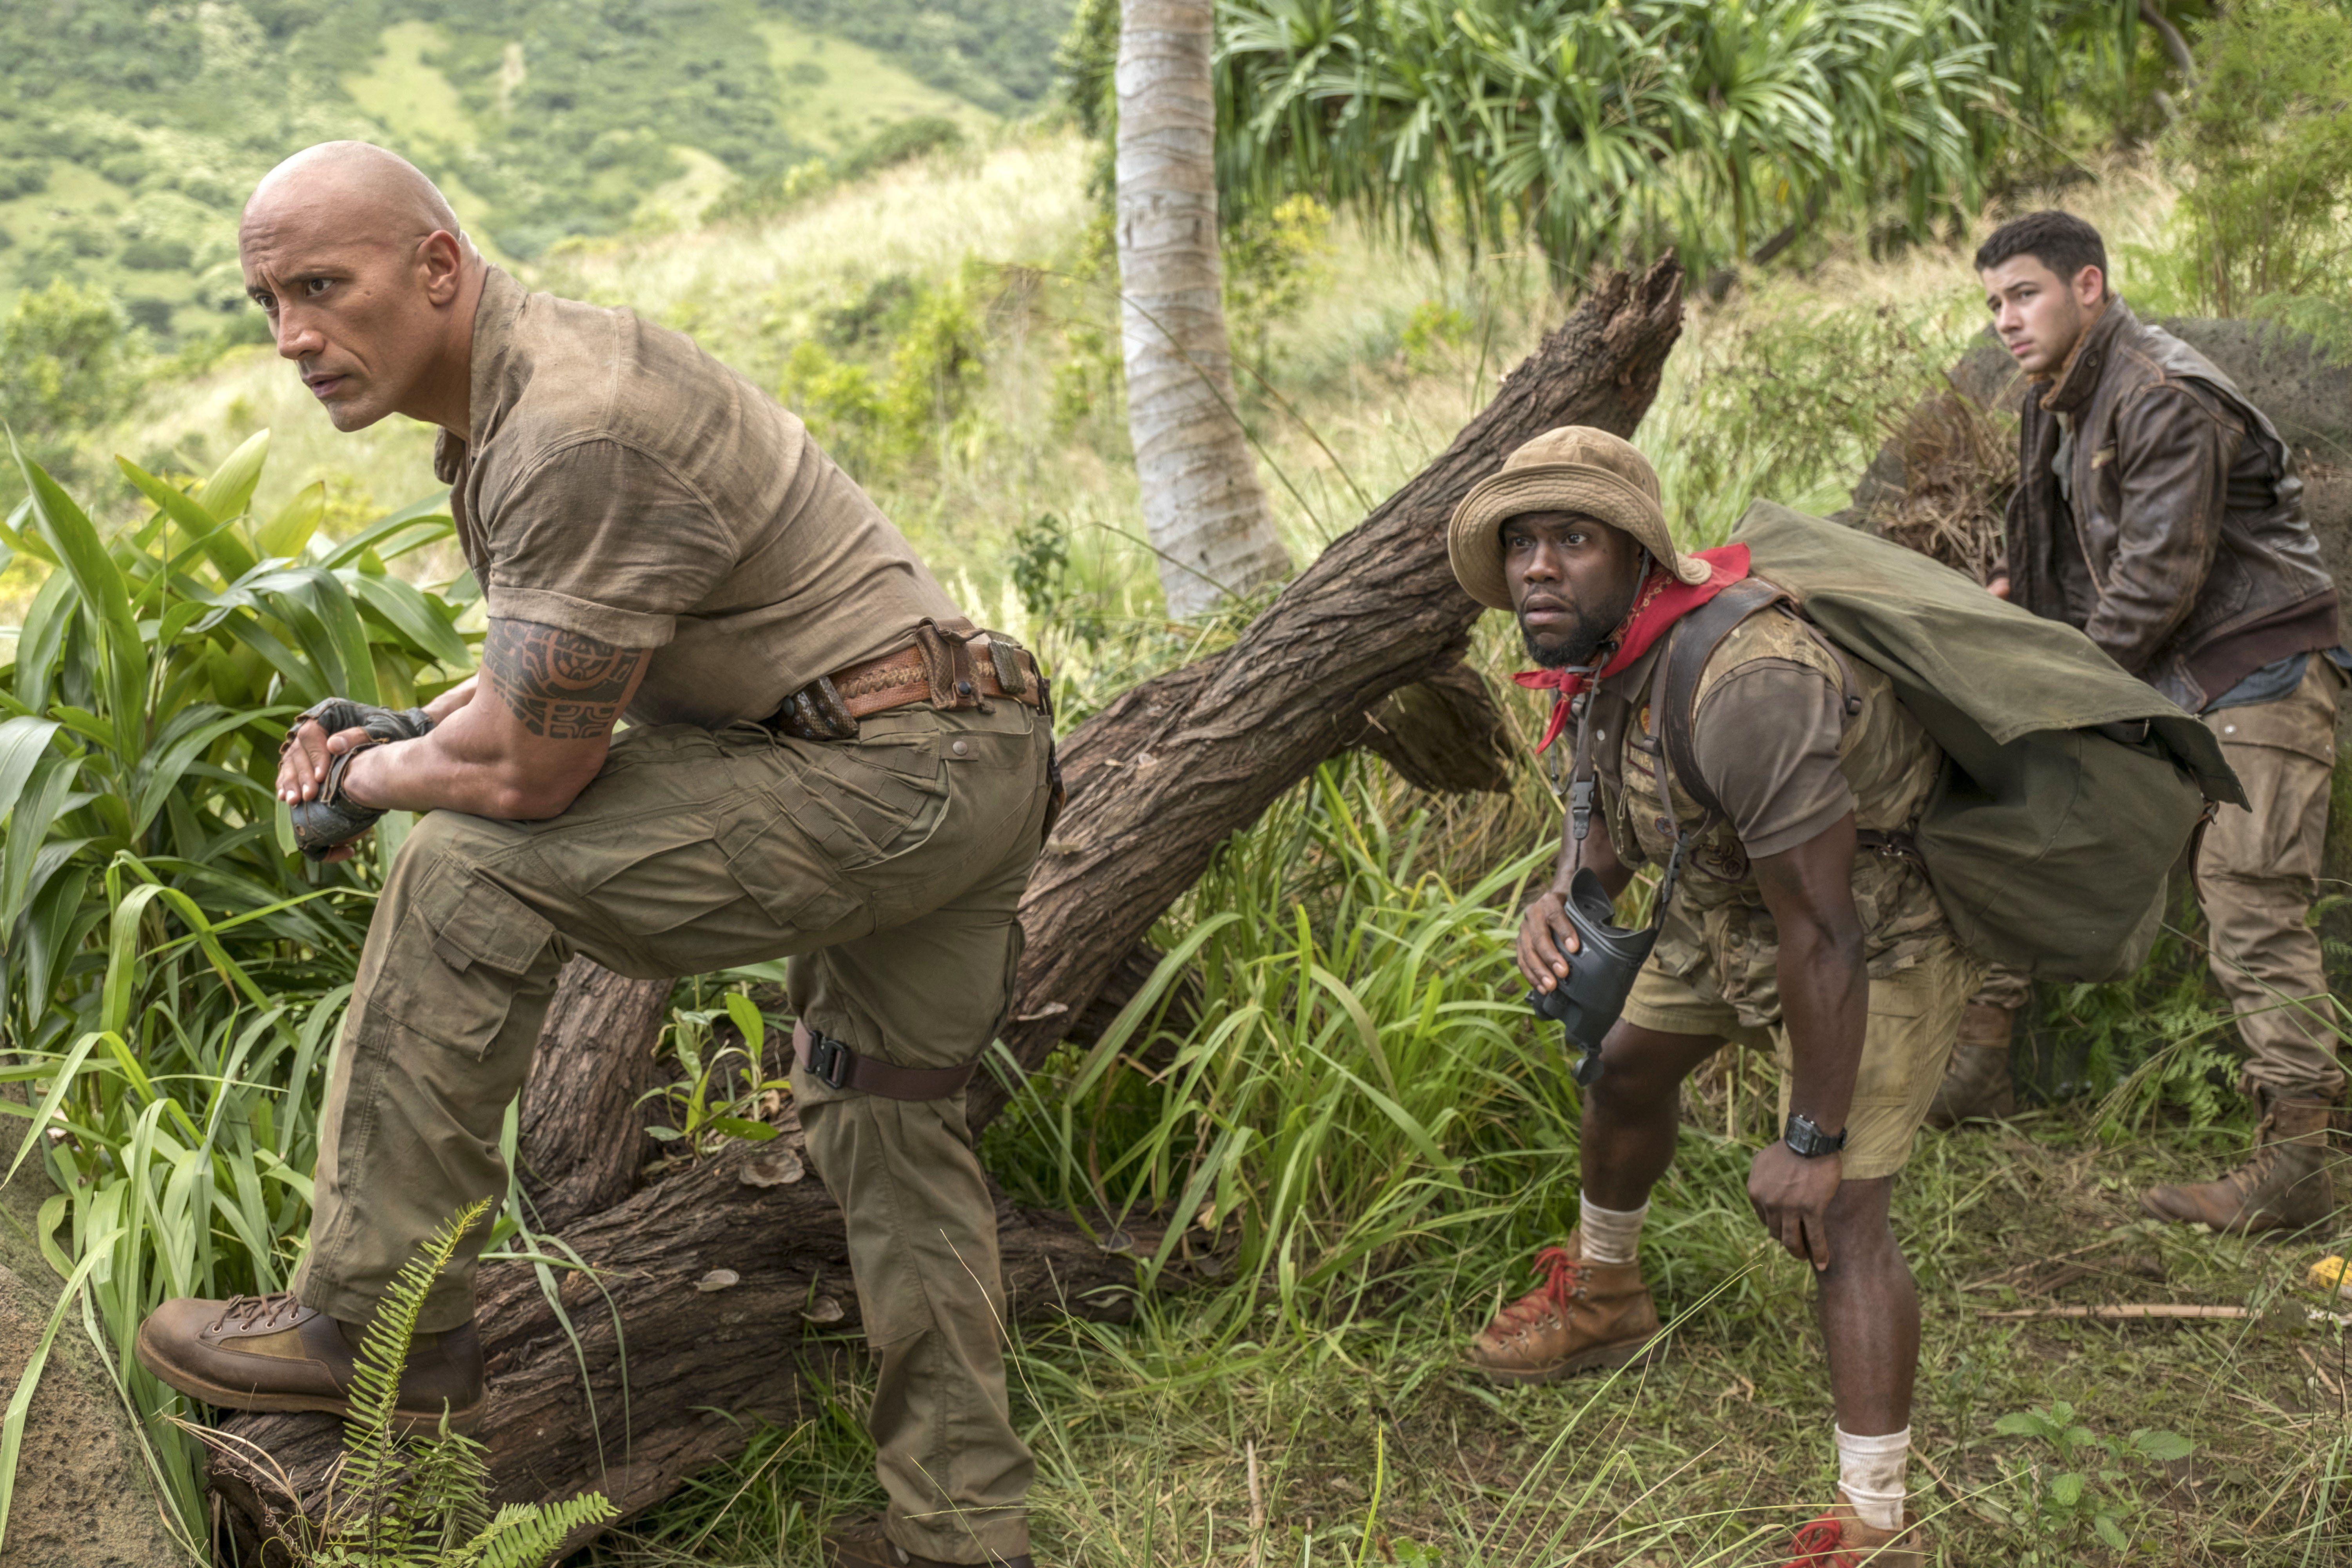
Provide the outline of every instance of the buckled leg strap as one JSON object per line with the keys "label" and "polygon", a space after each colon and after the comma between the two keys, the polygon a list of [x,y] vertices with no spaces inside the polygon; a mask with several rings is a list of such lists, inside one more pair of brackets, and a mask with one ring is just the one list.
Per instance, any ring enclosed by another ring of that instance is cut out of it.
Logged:
{"label": "buckled leg strap", "polygon": [[903,1101],[926,1101],[946,1099],[962,1091],[979,1068],[978,1059],[944,1069],[907,1068],[859,1056],[847,1045],[813,1031],[803,1022],[796,1022],[793,1036],[794,1059],[810,1076],[834,1089],[846,1089]]}

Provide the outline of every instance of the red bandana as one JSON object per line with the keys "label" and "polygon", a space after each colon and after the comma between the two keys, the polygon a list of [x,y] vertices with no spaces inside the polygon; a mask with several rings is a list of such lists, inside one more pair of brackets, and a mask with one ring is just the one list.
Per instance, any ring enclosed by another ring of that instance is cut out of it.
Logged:
{"label": "red bandana", "polygon": [[1702,605],[1727,587],[1750,574],[1749,549],[1745,543],[1734,543],[1688,553],[1710,566],[1709,578],[1696,584],[1684,584],[1662,567],[1654,568],[1645,580],[1634,607],[1616,637],[1616,651],[1603,668],[1591,677],[1579,670],[1545,668],[1517,673],[1512,679],[1522,688],[1557,692],[1546,731],[1537,749],[1539,753],[1552,744],[1565,727],[1571,700],[1590,683],[1613,676],[1635,662],[1678,617]]}

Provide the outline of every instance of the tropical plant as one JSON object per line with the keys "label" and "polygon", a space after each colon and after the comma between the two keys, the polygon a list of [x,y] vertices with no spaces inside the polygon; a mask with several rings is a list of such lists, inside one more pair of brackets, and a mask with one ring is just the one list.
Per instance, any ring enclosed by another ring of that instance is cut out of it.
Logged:
{"label": "tropical plant", "polygon": [[1262,208],[1302,189],[1354,208],[1402,238],[1435,252],[1455,238],[1471,249],[1531,243],[1564,282],[1621,247],[1647,250],[1673,242],[1695,266],[1777,252],[1836,207],[1861,214],[1890,201],[1914,231],[1940,213],[1966,215],[2008,137],[2018,81],[2046,64],[2052,42],[2037,0],[1636,0],[1633,5],[1581,0],[1226,0],[1217,72],[1220,184],[1233,201]]}
{"label": "tropical plant", "polygon": [[[642,1100],[661,1102],[670,1113],[670,1122],[648,1126],[647,1133],[688,1159],[713,1151],[731,1140],[767,1142],[778,1137],[778,1127],[760,1116],[761,1099],[789,1092],[789,1079],[762,1078],[768,1025],[758,1005],[741,991],[724,991],[716,1008],[693,1005],[673,1008],[660,1054],[675,1058],[684,1075],[677,1080],[647,1091]],[[713,1026],[722,1019],[733,1025],[740,1042],[719,1043]]]}
{"label": "tropical plant", "polygon": [[2311,331],[2344,348],[2352,348],[2352,313],[2343,302],[2352,284],[2352,241],[2345,224],[2352,213],[2352,16],[2328,0],[2262,0],[2228,8],[2199,36],[2203,75],[2165,145],[2191,175],[2177,210],[2173,251],[2190,307],[2214,316],[2269,316]]}
{"label": "tropical plant", "polygon": [[[446,537],[452,526],[437,498],[384,518],[339,543],[317,537],[325,494],[314,484],[267,519],[249,513],[268,447],[265,432],[201,481],[184,484],[122,466],[152,510],[108,538],[45,469],[18,457],[29,497],[0,528],[5,547],[46,567],[0,679],[0,1040],[8,1053],[0,1079],[31,1089],[31,1106],[0,1096],[0,1111],[29,1120],[9,1169],[40,1156],[59,1189],[41,1208],[40,1244],[61,1274],[87,1263],[99,1341],[142,1419],[177,1404],[129,1354],[138,1324],[160,1300],[283,1289],[307,1216],[324,1068],[354,971],[378,876],[405,825],[387,816],[373,855],[322,870],[298,857],[273,791],[279,741],[293,712],[330,692],[406,705],[457,679],[473,661],[456,624],[465,600],[413,587],[385,563]],[[167,1490],[191,1534],[199,1533],[202,1490],[193,1451],[163,1424],[150,1424]]]}
{"label": "tropical plant", "polygon": [[1124,0],[1119,43],[1116,194],[1128,416],[1146,525],[1170,613],[1185,620],[1205,613],[1221,600],[1287,577],[1292,563],[1273,525],[1235,401],[1223,292],[1212,77],[1213,0]]}
{"label": "tropical plant", "polygon": [[402,1268],[382,1308],[367,1329],[354,1363],[352,1412],[345,1426],[345,1458],[321,1521],[297,1523],[297,1532],[312,1537],[297,1550],[314,1568],[540,1568],[578,1527],[612,1519],[618,1511],[602,1493],[590,1492],[548,1504],[508,1503],[492,1515],[488,1503],[489,1479],[484,1445],[449,1428],[446,1413],[436,1432],[421,1438],[403,1436],[397,1414],[399,1386],[423,1300],[465,1237],[482,1221],[492,1202],[485,1197],[441,1226]]}

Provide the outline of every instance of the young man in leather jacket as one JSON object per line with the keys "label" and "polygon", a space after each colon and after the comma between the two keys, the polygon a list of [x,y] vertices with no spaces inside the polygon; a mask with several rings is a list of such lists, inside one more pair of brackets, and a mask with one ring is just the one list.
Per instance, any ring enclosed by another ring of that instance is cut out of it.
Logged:
{"label": "young man in leather jacket", "polygon": [[[2306,922],[2325,842],[2342,670],[2336,589],[2302,510],[2303,485],[2287,443],[2222,372],[2179,338],[2139,319],[2109,288],[2102,237],[2080,217],[2045,210],[2004,224],[1975,257],[1993,327],[2030,381],[2020,424],[2021,478],[2008,512],[2005,559],[1989,586],[2036,614],[2078,626],[2121,666],[2210,724],[2250,795],[2251,809],[2224,808],[2205,834],[2197,868],[2215,979],[2234,1006],[2248,1055],[2242,1080],[2262,1108],[2260,1143],[2248,1163],[2209,1183],[2153,1187],[2141,1200],[2151,1215],[2235,1232],[2309,1226],[2334,1214],[2326,1133],[2344,1087],[2319,941]],[[2008,1092],[2007,1031],[1964,1028],[1943,1100],[1955,1116],[1989,1111]]]}

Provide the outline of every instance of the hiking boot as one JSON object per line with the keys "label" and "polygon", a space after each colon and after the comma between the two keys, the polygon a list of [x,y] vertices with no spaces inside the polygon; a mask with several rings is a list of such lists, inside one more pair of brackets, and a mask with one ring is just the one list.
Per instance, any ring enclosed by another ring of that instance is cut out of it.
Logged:
{"label": "hiking boot", "polygon": [[[250,1411],[316,1411],[349,1418],[358,1333],[285,1292],[218,1300],[179,1299],[164,1301],[142,1323],[135,1344],[138,1360],[157,1379],[192,1398],[215,1406]],[[483,1415],[486,1402],[483,1358],[477,1332],[470,1322],[444,1333],[414,1335],[395,1408],[395,1429],[403,1435],[436,1430],[446,1407],[452,1430],[471,1431]]]}
{"label": "hiking boot", "polygon": [[1534,1267],[1544,1283],[1502,1310],[1472,1342],[1467,1359],[1493,1381],[1508,1384],[1543,1384],[1588,1370],[1649,1363],[1663,1350],[1658,1316],[1637,1264],[1610,1265],[1581,1260],[1580,1227],[1562,1247],[1545,1248],[1537,1255]]}
{"label": "hiking boot", "polygon": [[1969,1119],[2003,1120],[2015,1114],[2016,1101],[2010,1060],[2013,1012],[2008,1008],[1973,1001],[1965,1007],[1958,1027],[1955,1047],[1942,1081],[1926,1115],[1927,1125],[1948,1129]]}
{"label": "hiking boot", "polygon": [[2301,1229],[2326,1222],[2335,1214],[2328,1133],[2334,1107],[2322,1101],[2266,1098],[2266,1109],[2252,1159],[2237,1170],[2206,1184],[2154,1186],[2142,1195],[2142,1207],[2154,1216],[2182,1223],[2204,1223],[2216,1232],[2250,1233],[2272,1229]]}
{"label": "hiking boot", "polygon": [[[940,1560],[911,1554],[887,1539],[879,1519],[869,1519],[835,1527],[823,1536],[823,1559],[826,1568],[966,1568]],[[991,1568],[1033,1568],[1033,1556],[1025,1552],[1015,1557],[990,1556],[972,1561]]]}
{"label": "hiking boot", "polygon": [[1783,1568],[1920,1568],[1928,1560],[1924,1531],[1913,1523],[1891,1531],[1870,1526],[1856,1514],[1841,1491],[1840,1500],[1824,1514],[1798,1529]]}

